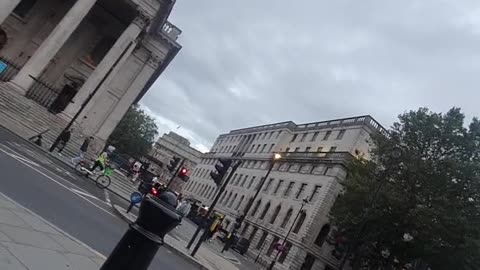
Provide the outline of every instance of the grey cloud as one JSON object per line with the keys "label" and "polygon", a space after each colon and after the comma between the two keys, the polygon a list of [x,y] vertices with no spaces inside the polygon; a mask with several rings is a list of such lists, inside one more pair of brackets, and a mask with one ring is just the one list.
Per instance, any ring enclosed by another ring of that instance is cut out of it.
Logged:
{"label": "grey cloud", "polygon": [[369,0],[363,1],[348,0],[330,1],[308,0],[297,2],[279,0],[259,1],[178,1],[170,19],[184,31],[180,39],[183,49],[171,65],[141,102],[159,116],[188,129],[195,145],[209,145],[218,134],[233,129],[276,121],[292,120],[301,123],[370,113],[386,126],[390,125],[401,112],[421,106],[428,106],[435,110],[446,110],[452,106],[461,106],[469,117],[476,115],[477,86],[480,82],[478,72],[480,65],[480,19],[480,4],[470,0],[459,1],[434,0],[418,1]]}

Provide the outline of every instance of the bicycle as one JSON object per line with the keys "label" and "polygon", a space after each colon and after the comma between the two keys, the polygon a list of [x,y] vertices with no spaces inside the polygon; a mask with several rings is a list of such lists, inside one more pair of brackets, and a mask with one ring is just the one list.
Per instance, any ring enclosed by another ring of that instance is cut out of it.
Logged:
{"label": "bicycle", "polygon": [[[113,168],[108,165],[107,165],[103,171],[100,172],[102,173],[95,178],[95,183],[98,188],[105,189],[111,184],[111,180],[110,177],[113,173]],[[98,171],[93,172],[88,169],[90,167],[87,161],[83,160],[76,164],[75,169],[76,173],[80,175],[90,176],[94,177],[97,175]]]}

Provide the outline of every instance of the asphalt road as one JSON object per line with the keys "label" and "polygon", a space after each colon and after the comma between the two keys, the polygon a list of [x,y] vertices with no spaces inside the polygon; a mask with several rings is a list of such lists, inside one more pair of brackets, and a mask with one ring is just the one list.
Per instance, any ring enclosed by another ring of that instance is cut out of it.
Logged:
{"label": "asphalt road", "polygon": [[[126,205],[124,200],[97,188],[90,180],[76,175],[69,167],[6,130],[0,127],[0,191],[68,233],[107,257],[127,229],[127,224],[115,215],[108,201],[110,200],[115,203]],[[158,269],[187,270],[196,268],[187,261],[171,252],[165,248],[161,248],[149,269]]]}

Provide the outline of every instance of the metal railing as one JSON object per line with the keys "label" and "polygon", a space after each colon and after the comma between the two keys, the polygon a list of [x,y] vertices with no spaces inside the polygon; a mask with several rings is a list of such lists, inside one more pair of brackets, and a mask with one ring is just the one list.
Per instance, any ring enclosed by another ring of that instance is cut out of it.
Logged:
{"label": "metal railing", "polygon": [[12,60],[9,59],[3,56],[0,56],[0,61],[6,64],[6,68],[0,73],[0,81],[6,82],[11,80],[20,70],[21,67]]}
{"label": "metal railing", "polygon": [[56,88],[51,84],[43,81],[32,76],[30,76],[34,81],[34,82],[27,92],[26,97],[33,100],[43,106],[49,108],[58,96],[61,90]]}

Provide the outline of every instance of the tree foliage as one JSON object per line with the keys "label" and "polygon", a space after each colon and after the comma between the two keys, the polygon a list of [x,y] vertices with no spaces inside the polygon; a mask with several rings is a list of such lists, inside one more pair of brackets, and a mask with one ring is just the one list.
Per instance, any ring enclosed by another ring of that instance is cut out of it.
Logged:
{"label": "tree foliage", "polygon": [[399,116],[399,121],[392,126],[388,136],[376,136],[372,138],[373,149],[371,160],[357,159],[350,163],[348,176],[343,183],[344,191],[337,200],[331,212],[333,222],[342,233],[347,241],[354,269],[359,269],[361,265],[367,265],[373,269],[402,269],[416,261],[423,261],[434,270],[452,269],[465,270],[480,269],[480,179],[480,122],[474,118],[467,129],[464,125],[464,116],[458,108],[453,108],[445,114],[434,113],[425,108],[415,111],[411,111]]}
{"label": "tree foliage", "polygon": [[118,152],[127,154],[138,158],[147,155],[151,149],[157,134],[158,134],[157,127],[153,118],[147,114],[136,105],[135,105],[130,108],[114,130],[109,138],[107,143],[115,146]]}

